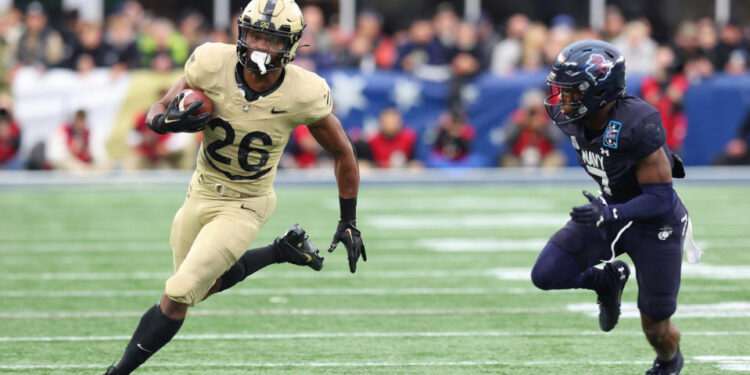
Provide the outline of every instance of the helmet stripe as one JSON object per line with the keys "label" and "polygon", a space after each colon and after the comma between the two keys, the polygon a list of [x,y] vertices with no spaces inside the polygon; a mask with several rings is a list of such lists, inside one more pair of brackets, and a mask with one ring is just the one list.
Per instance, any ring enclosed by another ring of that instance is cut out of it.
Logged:
{"label": "helmet stripe", "polygon": [[279,0],[269,0],[266,4],[265,9],[263,10],[261,19],[264,21],[268,21],[270,22],[275,8],[278,1]]}

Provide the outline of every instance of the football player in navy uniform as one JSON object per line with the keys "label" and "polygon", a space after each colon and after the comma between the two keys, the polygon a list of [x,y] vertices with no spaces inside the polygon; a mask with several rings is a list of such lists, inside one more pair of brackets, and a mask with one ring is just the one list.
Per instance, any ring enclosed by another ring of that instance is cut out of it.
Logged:
{"label": "football player in navy uniform", "polygon": [[[182,324],[189,306],[193,306],[212,294],[230,288],[251,274],[271,264],[287,262],[320,270],[323,261],[303,230],[296,225],[269,246],[247,250],[258,232],[274,211],[276,204],[273,182],[279,160],[291,132],[300,124],[305,124],[318,142],[333,155],[335,175],[338,183],[341,217],[328,252],[333,251],[340,241],[347,248],[350,271],[354,274],[359,256],[366,260],[365,249],[356,222],[356,204],[359,182],[359,172],[353,147],[339,121],[332,113],[332,97],[327,83],[316,74],[288,63],[293,59],[305,27],[300,9],[293,0],[251,0],[238,20],[238,40],[236,45],[207,43],[198,47],[185,65],[185,76],[172,87],[164,98],[152,106],[147,116],[147,126],[158,133],[203,131],[203,137],[196,170],[189,185],[186,200],[174,218],[170,240],[174,262],[174,275],[167,280],[162,298],[143,315],[120,361],[107,370],[106,375],[128,375],[174,337]],[[214,114],[192,115],[203,103],[198,101],[185,108],[181,101],[186,89],[198,89],[213,101]]]}
{"label": "football player in navy uniform", "polygon": [[[684,360],[679,348],[680,332],[670,319],[675,311],[680,279],[683,245],[688,253],[688,260],[697,261],[701,251],[694,245],[687,211],[672,185],[672,177],[684,178],[684,170],[681,160],[667,148],[665,131],[658,110],[639,98],[626,94],[624,57],[615,47],[602,41],[582,40],[567,46],[558,56],[546,80],[549,92],[545,105],[550,116],[561,130],[569,137],[578,155],[578,162],[599,185],[602,192],[598,197],[584,190],[588,204],[573,207],[570,221],[552,236],[538,257],[531,274],[532,282],[542,290],[580,288],[594,290],[598,296],[600,329],[611,331],[618,321],[622,291],[630,275],[630,269],[625,262],[613,259],[624,252],[628,254],[637,270],[638,302],[644,334],[658,355],[647,375],[677,375],[682,367]],[[603,269],[593,267],[604,262]]]}

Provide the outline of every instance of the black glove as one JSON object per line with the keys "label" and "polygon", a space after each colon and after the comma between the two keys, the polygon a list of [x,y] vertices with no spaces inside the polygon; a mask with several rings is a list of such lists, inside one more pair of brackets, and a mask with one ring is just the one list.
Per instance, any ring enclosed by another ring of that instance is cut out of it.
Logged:
{"label": "black glove", "polygon": [[611,209],[607,205],[606,201],[601,197],[596,197],[584,189],[583,194],[591,203],[585,205],[573,207],[570,215],[573,221],[581,224],[594,225],[599,228],[601,228],[603,224],[610,223],[616,219]]}
{"label": "black glove", "polygon": [[203,105],[203,101],[196,101],[183,111],[180,111],[178,107],[180,102],[184,96],[184,93],[180,93],[172,100],[163,114],[159,114],[153,117],[152,122],[147,124],[150,129],[159,134],[165,134],[171,132],[197,132],[203,130],[210,116],[209,112],[195,116],[191,114]]}
{"label": "black glove", "polygon": [[363,261],[367,261],[365,246],[361,238],[361,233],[356,227],[356,221],[353,220],[349,221],[339,221],[338,225],[331,244],[328,251],[333,253],[339,242],[343,242],[343,243],[347,250],[348,256],[349,266],[351,273],[355,273],[357,262],[361,254]]}

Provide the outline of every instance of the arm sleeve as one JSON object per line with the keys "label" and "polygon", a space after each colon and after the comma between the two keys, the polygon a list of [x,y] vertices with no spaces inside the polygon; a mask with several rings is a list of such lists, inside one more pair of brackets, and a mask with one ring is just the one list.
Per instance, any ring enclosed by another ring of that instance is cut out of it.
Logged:
{"label": "arm sleeve", "polygon": [[666,141],[666,132],[662,124],[659,112],[656,112],[644,118],[635,130],[631,141],[633,145],[630,150],[630,154],[637,160],[644,158],[652,153],[664,145]]}
{"label": "arm sleeve", "polygon": [[645,219],[658,216],[666,213],[673,208],[677,201],[677,195],[674,190],[671,182],[667,183],[643,184],[640,185],[642,193],[629,201],[621,204],[610,205],[614,219],[621,221],[625,221],[637,219]]}

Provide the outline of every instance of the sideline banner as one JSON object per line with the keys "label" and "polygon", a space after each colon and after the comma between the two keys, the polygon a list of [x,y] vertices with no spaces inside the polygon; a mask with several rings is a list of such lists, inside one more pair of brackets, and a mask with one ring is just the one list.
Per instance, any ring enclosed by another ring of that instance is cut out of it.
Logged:
{"label": "sideline banner", "polygon": [[[92,132],[92,155],[102,167],[111,166],[110,162],[123,160],[129,153],[128,139],[136,116],[145,111],[157,98],[159,91],[171,87],[183,74],[181,69],[165,73],[142,70],[128,72],[115,77],[109,69],[97,69],[85,74],[59,69],[44,71],[28,67],[19,71],[13,84],[14,113],[22,129],[21,157],[25,159],[34,145],[45,140],[78,109],[86,109]],[[400,72],[384,71],[367,74],[349,68],[319,72],[332,87],[335,112],[347,130],[359,129],[361,135],[376,131],[379,111],[393,105],[403,113],[405,122],[421,135],[416,154],[424,161],[430,151],[429,139],[439,116],[447,109],[449,84],[424,81]],[[708,165],[713,158],[736,133],[746,115],[750,96],[750,75],[730,76],[719,74],[694,85],[686,95],[684,104],[689,126],[682,155],[687,165]],[[544,88],[544,72],[518,74],[504,79],[485,73],[467,84],[460,92],[471,122],[478,132],[473,147],[479,166],[495,166],[496,159],[503,151],[501,126],[513,110],[519,106],[519,97],[529,88]],[[640,93],[640,77],[628,76],[628,91],[636,95]],[[576,156],[570,144],[560,145],[567,158],[567,165],[576,165]],[[357,131],[350,133],[356,138]]]}
{"label": "sideline banner", "polygon": [[110,69],[96,69],[84,74],[64,69],[53,69],[44,71],[31,67],[20,68],[11,86],[14,100],[14,116],[22,128],[22,141],[20,154],[25,160],[33,146],[41,142],[46,142],[59,126],[70,121],[77,110],[82,109],[86,111],[88,123],[91,129],[91,152],[97,164],[108,165],[111,160],[121,160],[127,153],[129,149],[127,142],[129,131],[133,128],[135,115],[146,110],[155,101],[160,90],[168,88],[182,76],[182,70],[165,73],[158,73],[147,70],[133,71],[114,76]]}

